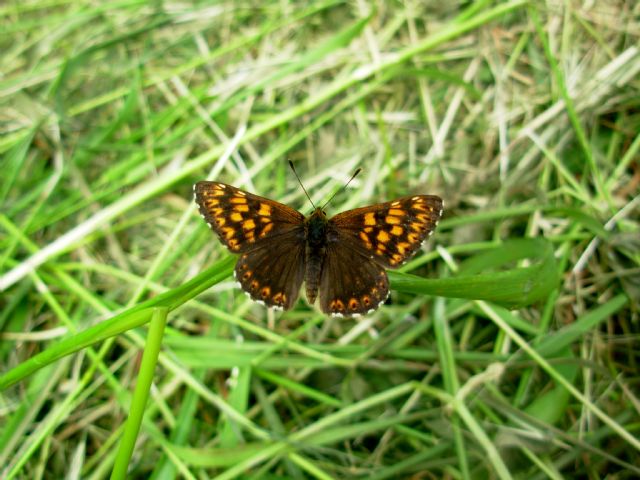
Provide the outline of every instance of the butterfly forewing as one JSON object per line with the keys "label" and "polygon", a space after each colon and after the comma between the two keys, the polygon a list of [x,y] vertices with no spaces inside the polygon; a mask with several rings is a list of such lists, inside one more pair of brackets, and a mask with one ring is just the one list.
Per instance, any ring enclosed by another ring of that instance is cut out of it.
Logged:
{"label": "butterfly forewing", "polygon": [[195,198],[201,214],[222,241],[233,253],[242,253],[235,267],[234,275],[242,288],[252,299],[262,302],[269,307],[290,308],[297,299],[304,274],[305,237],[304,226],[304,215],[285,205],[241,190],[229,185],[217,182],[200,181],[194,186]]}
{"label": "butterfly forewing", "polygon": [[353,249],[370,258],[374,259],[386,268],[397,268],[415,254],[424,240],[433,232],[442,214],[443,202],[439,197],[428,195],[416,195],[404,197],[390,202],[377,204],[340,213],[329,220],[330,230],[336,232],[345,248]]}
{"label": "butterfly forewing", "polygon": [[235,187],[222,183],[217,182],[201,181],[194,186],[195,198],[201,214],[225,245],[234,253],[241,253],[252,249],[262,242],[267,241],[271,242],[274,237],[287,234],[294,230],[300,230],[304,221],[304,216],[297,211],[283,204],[241,190]]}

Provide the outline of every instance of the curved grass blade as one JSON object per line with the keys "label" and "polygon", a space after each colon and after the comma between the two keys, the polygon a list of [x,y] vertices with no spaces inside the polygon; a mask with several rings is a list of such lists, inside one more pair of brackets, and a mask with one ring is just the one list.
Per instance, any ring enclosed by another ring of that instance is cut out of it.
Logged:
{"label": "curved grass blade", "polygon": [[[460,298],[490,301],[507,308],[517,308],[529,305],[548,296],[551,291],[558,285],[559,275],[551,243],[543,239],[519,239],[506,241],[497,248],[481,253],[462,264],[459,275],[451,278],[429,279],[398,272],[388,272],[392,288],[402,292],[441,296],[451,298]],[[507,263],[527,259],[533,263],[529,266],[514,268],[510,270],[476,274],[476,272],[499,267]]]}
{"label": "curved grass blade", "polygon": [[[403,292],[490,301],[508,308],[516,308],[528,305],[547,296],[557,285],[559,277],[551,243],[541,239],[520,239],[506,241],[498,248],[478,255],[461,265],[461,274],[453,278],[429,279],[397,272],[388,272],[392,287]],[[236,258],[227,257],[184,284],[117,315],[112,318],[62,341],[24,362],[0,377],[0,389],[6,388],[44,366],[88,346],[144,324],[150,320],[154,307],[165,307],[171,311],[230,275]],[[506,271],[477,274],[473,273],[490,268],[496,268],[506,263],[526,259],[532,260],[532,266],[519,267]]]}
{"label": "curved grass blade", "polygon": [[227,257],[182,285],[144,302],[90,328],[57,343],[0,376],[0,390],[5,389],[46,365],[50,364],[63,357],[71,354],[91,345],[145,324],[149,322],[156,307],[166,307],[169,312],[182,305],[187,301],[230,275],[236,259],[232,257]]}

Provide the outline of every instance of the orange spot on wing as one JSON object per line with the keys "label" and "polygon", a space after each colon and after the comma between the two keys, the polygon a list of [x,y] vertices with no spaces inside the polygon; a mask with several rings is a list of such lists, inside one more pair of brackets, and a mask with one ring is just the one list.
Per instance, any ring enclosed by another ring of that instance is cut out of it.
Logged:
{"label": "orange spot on wing", "polygon": [[249,209],[248,205],[244,204],[239,204],[234,207],[234,209],[235,211],[240,212],[248,212],[249,210]]}
{"label": "orange spot on wing", "polygon": [[366,213],[364,217],[364,224],[367,225],[371,226],[376,225],[375,214],[375,212],[368,212],[370,213]]}
{"label": "orange spot on wing", "polygon": [[271,214],[271,206],[265,203],[261,203],[260,206],[260,208],[258,212],[258,215],[265,216],[270,216]]}
{"label": "orange spot on wing", "polygon": [[381,230],[378,234],[376,238],[379,242],[385,243],[389,241],[391,239],[390,238],[389,234],[385,231]]}
{"label": "orange spot on wing", "polygon": [[390,215],[398,216],[402,216],[406,215],[406,212],[404,210],[395,208],[393,208],[388,211],[389,216]]}
{"label": "orange spot on wing", "polygon": [[245,221],[244,221],[242,225],[244,230],[253,230],[255,227],[256,226],[254,220],[250,219]]}
{"label": "orange spot on wing", "polygon": [[247,203],[247,199],[243,197],[239,196],[237,196],[230,199],[230,203],[235,204],[245,204]]}
{"label": "orange spot on wing", "polygon": [[399,226],[395,226],[391,229],[390,233],[393,235],[398,236],[403,234],[404,230],[402,227]]}
{"label": "orange spot on wing", "polygon": [[242,215],[240,213],[236,212],[233,212],[229,217],[231,221],[237,222],[241,222],[243,219]]}
{"label": "orange spot on wing", "polygon": [[392,216],[390,215],[385,217],[385,223],[389,224],[396,225],[401,223],[401,218],[396,216]]}
{"label": "orange spot on wing", "polygon": [[361,240],[365,243],[365,246],[369,249],[371,249],[372,248],[372,244],[369,238],[366,233],[362,232],[360,232],[359,236]]}
{"label": "orange spot on wing", "polygon": [[340,312],[344,311],[345,307],[344,303],[341,300],[337,299],[330,302],[329,309],[333,311],[337,311]]}
{"label": "orange spot on wing", "polygon": [[270,223],[266,224],[260,233],[259,236],[262,237],[266,236],[273,228],[273,223]]}
{"label": "orange spot on wing", "polygon": [[349,301],[349,307],[351,310],[355,310],[359,307],[359,303],[357,299],[353,298],[352,297]]}
{"label": "orange spot on wing", "polygon": [[409,249],[411,245],[410,244],[405,242],[401,242],[396,245],[397,250],[400,254],[404,255],[407,250],[408,249]]}

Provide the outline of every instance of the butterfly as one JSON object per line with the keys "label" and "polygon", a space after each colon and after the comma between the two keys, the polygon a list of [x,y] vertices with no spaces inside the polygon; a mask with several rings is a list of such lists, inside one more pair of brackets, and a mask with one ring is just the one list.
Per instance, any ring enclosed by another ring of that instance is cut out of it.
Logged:
{"label": "butterfly", "polygon": [[200,181],[194,185],[195,200],[201,215],[229,250],[240,255],[233,274],[239,285],[253,300],[275,309],[290,309],[296,301],[304,280],[307,300],[312,306],[318,296],[321,310],[327,314],[339,317],[354,317],[373,312],[386,300],[389,294],[389,284],[385,268],[397,268],[413,256],[423,242],[434,230],[443,212],[443,199],[433,195],[413,195],[386,202],[346,211],[329,219],[324,208],[316,208],[308,217],[288,206],[220,182]]}

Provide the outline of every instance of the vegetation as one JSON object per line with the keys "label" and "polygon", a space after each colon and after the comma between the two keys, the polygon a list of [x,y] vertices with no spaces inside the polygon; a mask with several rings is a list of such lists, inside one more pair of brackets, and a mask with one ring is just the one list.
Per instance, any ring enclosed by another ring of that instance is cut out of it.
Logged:
{"label": "vegetation", "polygon": [[[0,478],[367,478],[630,478],[640,476],[639,345],[640,252],[639,246],[640,10],[635,1],[589,2],[346,2],[334,0],[303,2],[79,2],[33,0],[0,4],[0,169]],[[328,199],[360,166],[364,171],[327,207],[332,213],[413,193],[437,194],[445,200],[444,218],[421,252],[399,271],[390,272],[391,301],[371,315],[357,319],[327,318],[301,299],[292,311],[276,313],[246,299],[230,275],[235,261],[196,213],[191,186],[200,179],[217,179],[309,212],[309,204],[286,162],[293,161],[315,203]]]}

